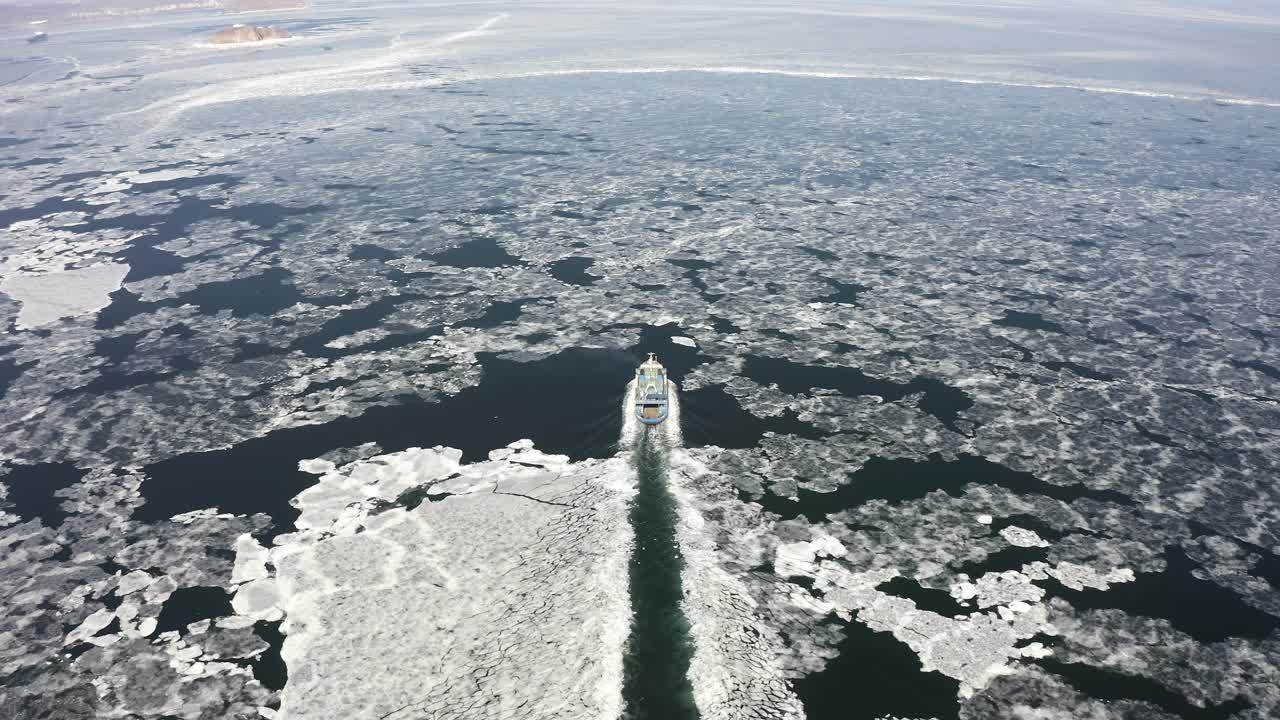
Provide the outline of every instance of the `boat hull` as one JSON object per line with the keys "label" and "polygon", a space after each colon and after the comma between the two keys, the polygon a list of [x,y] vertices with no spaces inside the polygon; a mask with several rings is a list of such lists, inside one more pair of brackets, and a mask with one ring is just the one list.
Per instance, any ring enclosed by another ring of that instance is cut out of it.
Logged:
{"label": "boat hull", "polygon": [[666,370],[656,359],[654,354],[650,353],[648,359],[637,368],[635,384],[635,410],[637,418],[646,425],[656,425],[664,421],[668,414],[668,403]]}

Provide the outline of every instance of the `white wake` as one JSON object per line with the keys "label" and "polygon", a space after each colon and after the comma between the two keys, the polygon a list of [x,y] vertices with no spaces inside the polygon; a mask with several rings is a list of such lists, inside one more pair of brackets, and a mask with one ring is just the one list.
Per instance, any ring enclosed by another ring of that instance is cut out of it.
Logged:
{"label": "white wake", "polygon": [[805,714],[778,661],[783,646],[776,632],[756,617],[752,609],[756,603],[742,582],[722,567],[714,529],[709,527],[700,508],[707,505],[706,496],[708,469],[683,447],[680,397],[676,384],[669,383],[669,415],[661,429],[665,450],[667,488],[674,501],[679,518],[675,538],[683,558],[682,583],[685,595],[680,608],[688,623],[694,651],[689,670],[689,679],[697,707],[703,720],[732,720],[757,714],[784,720],[803,720]]}
{"label": "white wake", "polygon": [[622,411],[623,421],[618,445],[620,453],[626,453],[630,452],[639,436],[642,426],[635,412],[635,405],[634,401],[636,388],[636,380],[632,379],[626,387],[622,401]]}
{"label": "white wake", "polygon": [[681,425],[679,393],[677,384],[669,380],[668,385],[668,416],[664,423],[668,449],[673,450],[683,447],[683,438]]}

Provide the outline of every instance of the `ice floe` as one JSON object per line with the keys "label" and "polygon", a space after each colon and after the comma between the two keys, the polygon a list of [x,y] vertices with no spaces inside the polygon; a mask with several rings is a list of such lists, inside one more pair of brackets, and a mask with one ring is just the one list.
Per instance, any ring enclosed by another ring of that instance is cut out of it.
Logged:
{"label": "ice floe", "polygon": [[819,536],[816,540],[779,545],[775,567],[785,567],[787,572],[813,578],[823,593],[822,599],[814,599],[797,589],[792,598],[808,609],[833,611],[847,618],[856,611],[858,620],[874,630],[891,633],[917,653],[925,671],[935,670],[958,680],[962,697],[969,697],[986,686],[993,678],[1013,671],[1008,661],[1023,656],[1019,641],[1052,631],[1045,608],[1018,600],[994,607],[994,611],[974,613],[956,618],[949,618],[930,611],[918,609],[912,601],[888,595],[876,590],[875,586],[895,576],[895,571],[852,572],[824,557],[837,558],[845,554],[829,536]]}
{"label": "ice floe", "polygon": [[1040,538],[1038,534],[1031,530],[1026,529],[1011,525],[1001,529],[999,533],[1005,539],[1012,545],[1018,547],[1047,547],[1049,543]]}
{"label": "ice floe", "polygon": [[16,321],[19,329],[30,329],[49,324],[63,318],[75,317],[95,312],[110,304],[109,294],[119,288],[129,269],[128,265],[116,263],[103,264],[42,274],[12,275],[0,282],[0,291],[17,300],[22,305]]}
{"label": "ice floe", "polygon": [[[622,458],[574,464],[522,442],[492,453],[489,461],[462,465],[457,450],[412,449],[335,467],[313,462],[307,466],[324,472],[317,485],[299,496],[299,532],[279,538],[270,552],[287,636],[282,652],[291,674],[279,716],[288,718],[361,717],[412,717],[467,706],[475,717],[506,717],[517,708],[531,716],[610,717],[620,713],[621,651],[627,628],[626,563],[631,542],[625,507],[632,491],[627,462]],[[254,612],[268,601],[253,599],[243,609]]]}

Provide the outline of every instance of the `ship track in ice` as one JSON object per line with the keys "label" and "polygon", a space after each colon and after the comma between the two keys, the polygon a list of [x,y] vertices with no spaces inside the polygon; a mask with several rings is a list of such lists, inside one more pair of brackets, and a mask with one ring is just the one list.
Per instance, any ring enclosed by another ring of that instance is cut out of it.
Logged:
{"label": "ship track in ice", "polygon": [[672,414],[661,425],[641,425],[632,408],[635,381],[629,386],[624,407],[630,427],[624,423],[623,440],[629,440],[638,489],[630,514],[635,539],[630,566],[630,595],[632,603],[631,633],[625,648],[623,698],[626,717],[634,720],[655,719],[687,720],[699,717],[688,672],[694,649],[682,607],[684,563],[676,536],[680,515],[675,499],[667,487],[668,465],[671,450],[678,446],[679,435],[674,388],[670,391]]}

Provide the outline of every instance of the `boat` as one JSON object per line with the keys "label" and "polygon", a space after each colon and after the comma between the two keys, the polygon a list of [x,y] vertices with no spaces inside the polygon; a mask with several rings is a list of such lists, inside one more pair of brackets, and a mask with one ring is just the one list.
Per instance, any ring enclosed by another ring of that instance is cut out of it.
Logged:
{"label": "boat", "polygon": [[34,44],[48,41],[48,33],[43,31],[37,31],[26,40],[30,44]]}
{"label": "boat", "polygon": [[641,422],[650,425],[656,425],[665,420],[668,414],[668,382],[666,370],[657,360],[654,353],[648,353],[648,359],[639,366],[636,373],[635,412]]}

